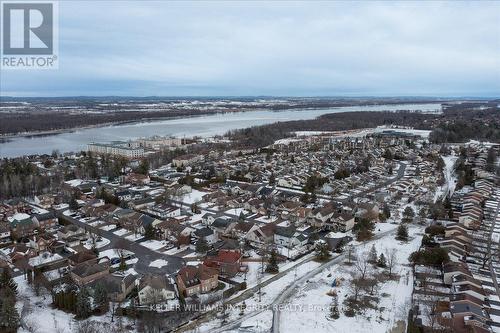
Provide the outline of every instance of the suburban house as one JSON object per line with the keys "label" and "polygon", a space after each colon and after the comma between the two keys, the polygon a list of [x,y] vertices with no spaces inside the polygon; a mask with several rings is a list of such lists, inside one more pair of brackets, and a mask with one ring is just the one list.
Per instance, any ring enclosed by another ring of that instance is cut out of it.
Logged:
{"label": "suburban house", "polygon": [[177,284],[179,289],[179,293],[187,297],[203,293],[206,293],[218,287],[218,270],[202,264],[196,266],[189,265],[180,269],[177,275]]}
{"label": "suburban house", "polygon": [[139,304],[142,305],[155,305],[175,298],[176,294],[174,285],[170,283],[167,277],[163,275],[147,274],[140,279],[138,290]]}
{"label": "suburban house", "polygon": [[105,260],[97,263],[93,261],[87,261],[77,265],[71,270],[70,274],[72,278],[77,285],[82,286],[87,284],[99,278],[101,278],[109,274],[110,265],[109,260]]}
{"label": "suburban house", "polygon": [[58,225],[58,218],[51,212],[47,212],[49,213],[37,214],[33,215],[33,220],[38,227],[42,230],[53,228]]}
{"label": "suburban house", "polygon": [[295,227],[291,226],[285,227],[281,226],[277,226],[274,235],[274,243],[277,245],[283,246],[288,248],[301,247],[306,245],[308,241],[308,237],[302,233],[297,231]]}
{"label": "suburban house", "polygon": [[340,213],[338,214],[334,214],[331,219],[332,230],[335,230],[341,232],[345,232],[349,231],[354,227],[355,223],[355,218],[352,214],[346,213]]}
{"label": "suburban house", "polygon": [[110,274],[96,280],[91,284],[96,285],[100,284],[106,289],[109,300],[113,302],[122,302],[126,297],[133,289],[137,280],[137,276],[132,274],[123,275],[121,274]]}
{"label": "suburban house", "polygon": [[18,213],[13,216],[8,218],[10,225],[11,233],[13,237],[17,239],[28,236],[32,234],[36,228],[36,225],[32,219],[28,214],[22,213]]}
{"label": "suburban house", "polygon": [[145,211],[150,214],[159,218],[163,219],[177,217],[181,215],[180,207],[176,207],[168,204],[158,204],[147,208]]}
{"label": "suburban house", "polygon": [[212,244],[216,242],[218,238],[213,230],[207,227],[202,227],[204,228],[197,229],[193,234],[195,241],[196,241],[200,239],[204,239],[208,244]]}
{"label": "suburban house", "polygon": [[215,254],[210,254],[205,258],[204,264],[209,267],[216,268],[220,275],[231,277],[235,276],[238,272],[244,272],[248,270],[248,266],[241,264],[242,255],[239,250],[220,250]]}

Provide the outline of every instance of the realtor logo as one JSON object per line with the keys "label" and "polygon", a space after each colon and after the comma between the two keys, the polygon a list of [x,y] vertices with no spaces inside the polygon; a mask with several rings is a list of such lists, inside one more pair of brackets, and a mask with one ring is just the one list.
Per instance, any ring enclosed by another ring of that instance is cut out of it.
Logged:
{"label": "realtor logo", "polygon": [[57,27],[56,23],[57,16],[55,12],[57,4],[53,2],[2,2],[2,35],[2,59],[1,63],[3,68],[57,68],[57,41],[56,37],[57,33]]}

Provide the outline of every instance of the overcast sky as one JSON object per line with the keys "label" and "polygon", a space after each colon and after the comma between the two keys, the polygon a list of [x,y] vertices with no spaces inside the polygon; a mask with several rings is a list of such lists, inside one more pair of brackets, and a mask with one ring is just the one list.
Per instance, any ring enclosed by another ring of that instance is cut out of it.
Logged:
{"label": "overcast sky", "polygon": [[287,96],[386,96],[390,95],[435,96],[500,96],[500,2],[458,1],[414,3],[410,2],[280,2],[214,2],[116,1],[64,1],[59,4],[59,70],[2,70],[0,80],[2,95],[19,96],[131,95],[136,96],[278,95]]}

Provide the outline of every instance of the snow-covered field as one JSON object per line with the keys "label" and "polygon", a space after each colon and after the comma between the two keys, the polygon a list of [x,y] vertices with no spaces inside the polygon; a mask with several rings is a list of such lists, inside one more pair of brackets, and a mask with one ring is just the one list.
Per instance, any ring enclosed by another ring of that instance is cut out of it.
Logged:
{"label": "snow-covered field", "polygon": [[[363,244],[352,242],[360,252],[368,251],[374,243],[379,253],[395,248],[398,263],[393,271],[398,275],[397,279],[385,281],[378,291],[380,298],[377,311],[368,312],[364,315],[351,318],[347,317],[342,314],[338,320],[334,321],[327,319],[331,297],[325,294],[332,289],[331,285],[334,278],[343,279],[341,285],[336,288],[339,295],[339,303],[342,309],[342,301],[348,293],[348,284],[354,266],[347,266],[343,264],[343,259],[327,268],[300,285],[292,293],[292,297],[283,303],[276,303],[277,299],[297,280],[318,268],[321,264],[314,261],[307,261],[307,256],[296,262],[288,262],[280,266],[281,272],[291,268],[285,276],[261,288],[261,295],[257,292],[245,301],[246,309],[241,317],[240,303],[230,309],[226,322],[235,323],[224,329],[219,329],[221,323],[220,318],[201,325],[196,331],[201,332],[268,332],[272,325],[273,317],[271,309],[278,307],[282,309],[280,320],[280,332],[287,332],[371,332],[386,332],[396,325],[397,320],[403,320],[398,324],[403,324],[406,319],[413,283],[411,269],[407,264],[408,255],[420,246],[422,226],[410,226],[409,231],[411,239],[408,243],[402,243],[395,240],[393,230],[398,226],[388,223],[381,223],[376,226],[375,234],[386,234],[379,239]],[[260,262],[250,262],[246,281],[249,288],[272,277],[268,274],[260,275]],[[244,277],[237,277],[236,280],[242,280]],[[373,316],[371,320],[366,318]],[[304,262],[297,265],[300,261]]]}
{"label": "snow-covered field", "polygon": [[[415,236],[409,243],[402,243],[395,240],[393,235],[379,239],[373,243],[379,254],[394,248],[396,251],[398,264],[396,265],[395,272],[399,277],[394,280],[388,280],[381,283],[376,298],[378,296],[377,309],[367,309],[364,314],[348,317],[342,313],[344,299],[350,294],[348,289],[355,267],[341,264],[332,267],[319,274],[300,287],[295,297],[291,299],[289,305],[281,314],[280,329],[284,332],[297,332],[312,329],[316,332],[388,332],[395,326],[397,321],[406,321],[407,311],[410,305],[413,282],[411,267],[407,266],[410,253],[418,249],[421,241],[421,235]],[[326,294],[334,289],[338,296],[338,302],[341,314],[339,319],[333,321],[329,317],[329,308],[332,298]],[[410,235],[414,235],[422,230],[421,227],[412,227],[408,229]],[[371,244],[361,247],[358,253],[370,251]],[[331,288],[334,279],[340,280],[340,286]],[[381,269],[373,268],[373,271],[381,272]]]}

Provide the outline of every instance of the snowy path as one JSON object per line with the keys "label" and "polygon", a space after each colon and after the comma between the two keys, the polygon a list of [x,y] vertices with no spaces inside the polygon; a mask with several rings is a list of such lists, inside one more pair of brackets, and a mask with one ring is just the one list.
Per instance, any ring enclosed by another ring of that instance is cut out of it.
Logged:
{"label": "snowy path", "polygon": [[442,156],[445,165],[443,171],[445,180],[445,184],[441,188],[440,190],[436,191],[434,202],[441,198],[442,199],[447,198],[445,197],[450,196],[454,193],[456,185],[456,176],[454,170],[455,162],[457,161],[458,157],[454,155],[450,155],[446,156]]}

